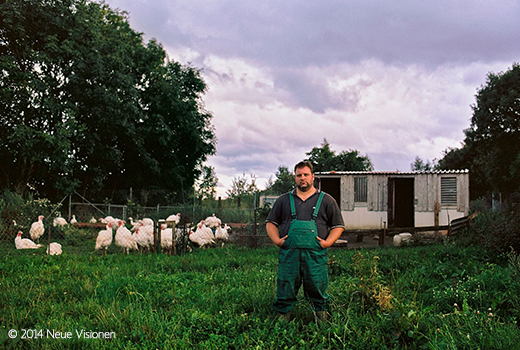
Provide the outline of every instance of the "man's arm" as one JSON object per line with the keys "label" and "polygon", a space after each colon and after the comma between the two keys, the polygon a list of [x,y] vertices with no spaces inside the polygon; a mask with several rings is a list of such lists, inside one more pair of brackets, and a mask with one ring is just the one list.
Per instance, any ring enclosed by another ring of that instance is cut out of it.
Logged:
{"label": "man's arm", "polygon": [[266,222],[266,227],[267,233],[272,242],[279,247],[283,244],[287,236],[285,236],[281,238],[279,236],[279,232],[277,226],[271,222]]}
{"label": "man's arm", "polygon": [[345,228],[341,227],[336,227],[332,229],[331,230],[326,240],[323,239],[318,236],[317,238],[320,242],[323,248],[327,248],[333,245],[336,241],[341,235]]}

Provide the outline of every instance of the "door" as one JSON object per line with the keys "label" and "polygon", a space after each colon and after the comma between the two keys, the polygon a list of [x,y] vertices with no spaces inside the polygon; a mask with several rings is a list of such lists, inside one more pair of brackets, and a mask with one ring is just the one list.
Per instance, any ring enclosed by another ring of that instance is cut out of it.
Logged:
{"label": "door", "polygon": [[413,227],[415,226],[414,217],[415,212],[414,201],[414,178],[389,178],[388,183],[388,201],[389,199],[388,208],[388,228]]}
{"label": "door", "polygon": [[329,194],[335,199],[339,206],[341,206],[341,199],[340,182],[340,178],[320,178],[320,186],[319,188],[323,191]]}

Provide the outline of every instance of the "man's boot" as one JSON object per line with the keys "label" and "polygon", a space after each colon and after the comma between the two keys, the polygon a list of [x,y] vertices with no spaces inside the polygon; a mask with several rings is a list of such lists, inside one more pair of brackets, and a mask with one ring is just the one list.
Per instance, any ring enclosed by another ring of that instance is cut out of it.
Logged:
{"label": "man's boot", "polygon": [[328,311],[316,311],[316,319],[318,324],[320,324],[328,320]]}
{"label": "man's boot", "polygon": [[286,313],[282,313],[278,312],[277,313],[279,319],[285,322],[289,322],[290,320],[291,313],[290,311]]}

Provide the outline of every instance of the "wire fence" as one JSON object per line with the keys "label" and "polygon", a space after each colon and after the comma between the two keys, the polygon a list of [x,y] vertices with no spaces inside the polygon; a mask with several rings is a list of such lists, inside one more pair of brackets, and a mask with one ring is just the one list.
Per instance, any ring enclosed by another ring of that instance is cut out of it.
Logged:
{"label": "wire fence", "polygon": [[[110,216],[116,220],[124,220],[126,228],[131,229],[136,222],[144,218],[151,218],[154,222],[154,242],[148,251],[157,253],[166,251],[161,246],[161,225],[171,215],[180,214],[181,223],[173,227],[176,231],[175,249],[173,253],[182,253],[197,248],[197,244],[190,241],[189,236],[196,228],[196,224],[209,217],[216,216],[223,224],[227,224],[229,228],[229,238],[226,242],[218,241],[214,246],[230,243],[251,246],[256,246],[268,243],[264,225],[265,219],[255,209],[222,208],[221,206],[211,207],[196,204],[190,205],[164,206],[160,205],[149,207],[132,204],[93,203],[79,195],[65,197],[60,203],[52,204],[42,201],[37,205],[38,209],[24,215],[14,212],[1,218],[0,233],[0,252],[17,251],[15,240],[18,232],[22,232],[22,238],[31,239],[30,234],[31,225],[38,220],[39,215],[45,216],[42,221],[45,232],[35,243],[44,245],[38,251],[44,252],[54,243],[60,244],[63,251],[69,254],[87,253],[100,254],[105,253],[109,254],[121,252],[121,248],[112,243],[105,252],[95,250],[96,240],[100,232],[106,229],[105,219]],[[118,228],[113,227],[113,236]],[[172,228],[171,221],[167,227]]]}

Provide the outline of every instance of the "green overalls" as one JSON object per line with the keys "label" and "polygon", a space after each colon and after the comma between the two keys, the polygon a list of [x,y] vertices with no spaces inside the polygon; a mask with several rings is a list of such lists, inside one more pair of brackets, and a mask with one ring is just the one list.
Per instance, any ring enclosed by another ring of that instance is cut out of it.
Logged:
{"label": "green overalls", "polygon": [[289,229],[288,235],[279,252],[279,264],[277,282],[277,295],[273,307],[275,311],[287,314],[297,302],[297,294],[303,280],[304,294],[315,311],[327,311],[330,298],[326,291],[328,284],[328,260],[327,249],[323,248],[317,238],[318,232],[315,221],[324,195],[321,191],[310,221],[297,220],[297,215],[295,209],[293,194],[289,193],[290,199],[292,220]]}

